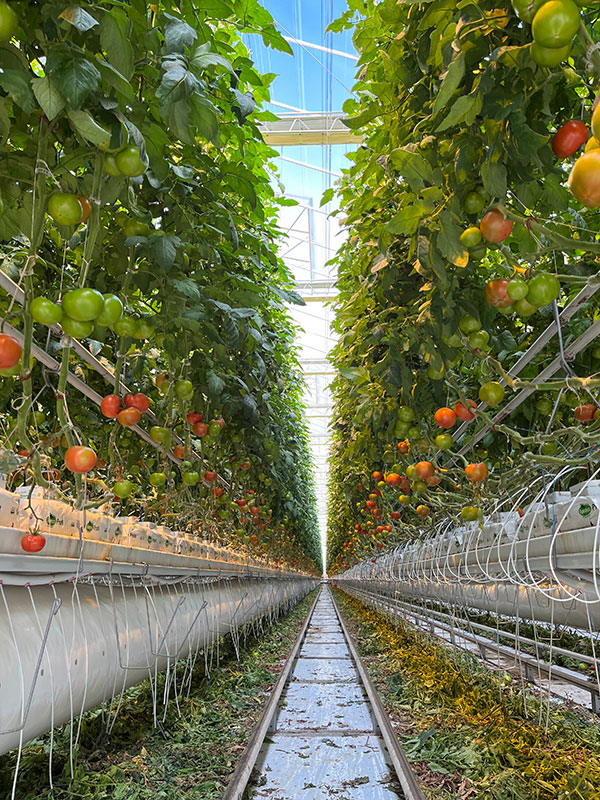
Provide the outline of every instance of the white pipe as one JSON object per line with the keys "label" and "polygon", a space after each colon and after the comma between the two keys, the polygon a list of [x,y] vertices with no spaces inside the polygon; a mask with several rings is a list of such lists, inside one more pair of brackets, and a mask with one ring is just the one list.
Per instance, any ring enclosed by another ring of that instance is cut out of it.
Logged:
{"label": "white pipe", "polygon": [[[180,658],[192,657],[217,637],[264,614],[298,601],[316,585],[316,580],[300,577],[296,579],[265,580],[249,579],[142,586],[77,584],[23,587],[0,585],[0,733],[0,746],[0,754],[42,734],[117,695],[123,690],[155,674]],[[45,649],[41,649],[48,621],[49,627]]]}

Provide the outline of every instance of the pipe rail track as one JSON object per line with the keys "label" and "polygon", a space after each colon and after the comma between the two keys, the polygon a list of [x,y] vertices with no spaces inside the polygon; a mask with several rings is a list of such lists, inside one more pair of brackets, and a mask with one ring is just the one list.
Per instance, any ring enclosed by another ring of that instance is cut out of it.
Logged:
{"label": "pipe rail track", "polygon": [[279,800],[324,800],[333,796],[351,800],[424,800],[424,796],[399,743],[397,737],[328,588],[323,588],[312,607],[224,795],[223,800],[270,797]]}

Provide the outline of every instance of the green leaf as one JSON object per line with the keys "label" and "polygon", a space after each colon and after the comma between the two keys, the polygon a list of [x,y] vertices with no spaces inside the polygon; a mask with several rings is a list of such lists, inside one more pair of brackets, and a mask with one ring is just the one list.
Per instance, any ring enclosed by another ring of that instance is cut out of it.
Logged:
{"label": "green leaf", "polygon": [[66,104],[65,100],[49,78],[46,77],[32,78],[31,84],[33,92],[42,110],[48,119],[51,121],[63,110]]}
{"label": "green leaf", "polygon": [[221,66],[233,74],[233,67],[229,60],[217,53],[210,51],[211,44],[208,42],[199,46],[195,49],[190,61],[190,66],[193,71],[201,71],[206,69],[211,66]]}
{"label": "green leaf", "polygon": [[413,191],[417,191],[423,187],[425,183],[434,183],[434,174],[432,166],[429,163],[421,154],[402,147],[396,149],[391,152],[389,158],[391,164],[398,173],[406,179]]}
{"label": "green leaf", "polygon": [[32,89],[30,75],[19,70],[7,69],[3,69],[0,73],[0,85],[12,98],[17,105],[27,114],[31,113],[36,107],[35,98]]}
{"label": "green leaf", "polygon": [[197,10],[204,12],[209,18],[220,19],[226,19],[234,13],[234,9],[232,3],[227,0],[202,0],[202,6]]}
{"label": "green leaf", "polygon": [[155,234],[148,237],[147,244],[154,261],[166,272],[174,265],[177,253],[177,249],[181,244],[181,240],[176,236]]}
{"label": "green leaf", "polygon": [[234,111],[239,120],[240,124],[244,124],[247,118],[256,108],[256,101],[251,93],[243,93],[234,88],[233,92],[237,101],[237,105],[232,106]]}
{"label": "green leaf", "polygon": [[190,126],[190,104],[186,99],[182,99],[167,106],[166,116],[168,125],[171,131],[182,141],[187,144],[191,144],[192,140]]}
{"label": "green leaf", "polygon": [[460,235],[462,231],[460,220],[451,210],[447,209],[440,213],[440,230],[437,236],[437,246],[442,255],[449,261],[457,266],[464,267],[468,264],[468,253],[460,241]]}
{"label": "green leaf", "polygon": [[87,111],[79,110],[69,109],[67,115],[73,127],[84,139],[97,145],[103,144],[105,145],[110,142],[110,132],[98,124]]}
{"label": "green leaf", "polygon": [[474,121],[477,115],[481,111],[483,100],[480,91],[476,91],[468,95],[459,97],[452,106],[448,114],[436,129],[438,133],[446,130],[456,125],[463,123],[470,126]]}
{"label": "green leaf", "polygon": [[116,7],[105,14],[101,22],[100,35],[101,46],[106,54],[109,63],[113,66],[128,80],[132,77],[134,69],[134,53],[129,37],[129,20],[125,11]]}
{"label": "green leaf", "polygon": [[220,126],[216,108],[209,99],[195,94],[190,98],[190,121],[197,129],[199,134],[204,138],[212,142],[216,145],[220,145]]}
{"label": "green leaf", "polygon": [[67,100],[72,107],[76,109],[80,107],[90,94],[97,89],[101,78],[100,72],[95,65],[88,60],[82,51],[69,43],[62,43],[51,49],[47,57],[47,73],[52,79],[58,90]]}
{"label": "green leaf", "polygon": [[135,92],[129,81],[109,62],[97,59],[96,63],[102,75],[103,82],[115,90],[116,94],[122,98],[126,102],[130,102],[134,101],[136,97]]}
{"label": "green leaf", "polygon": [[403,203],[397,213],[386,226],[387,230],[396,235],[413,235],[417,230],[420,220],[424,216],[432,211],[433,206],[421,199],[417,199],[412,203]]}
{"label": "green leaf", "polygon": [[203,299],[200,291],[195,281],[190,278],[184,278],[182,279],[174,279],[170,281],[173,287],[182,294],[191,299],[199,301]]}
{"label": "green leaf", "polygon": [[454,92],[462,81],[465,74],[465,60],[462,50],[452,62],[444,76],[442,84],[433,104],[432,113],[437,114],[444,108]]}
{"label": "green leaf", "polygon": [[364,367],[353,368],[351,367],[341,367],[339,371],[342,376],[355,383],[360,384],[370,382],[370,375],[368,370]]}
{"label": "green leaf", "polygon": [[322,196],[320,203],[320,207],[327,204],[333,199],[335,192],[333,188],[330,188],[325,190]]}
{"label": "green leaf", "polygon": [[74,26],[78,31],[82,33],[87,31],[98,25],[98,21],[81,7],[73,6],[75,7],[67,7],[58,17],[62,19]]}
{"label": "green leaf", "polygon": [[190,47],[197,40],[197,32],[188,23],[169,14],[164,15],[170,21],[165,28],[164,34],[165,36],[165,48],[167,53],[183,53],[186,48]]}
{"label": "green leaf", "polygon": [[504,199],[507,189],[507,174],[506,169],[500,161],[493,162],[489,160],[482,164],[481,169],[481,176],[483,185],[486,191],[489,195],[498,199]]}
{"label": "green leaf", "polygon": [[180,100],[189,98],[194,91],[201,88],[201,84],[196,77],[186,66],[183,60],[177,55],[167,59],[163,63],[163,68],[164,72],[161,82],[156,91],[156,96],[163,107],[170,103],[174,103]]}
{"label": "green leaf", "polygon": [[225,387],[225,381],[210,369],[206,374],[206,386],[208,393],[211,398],[219,398]]}

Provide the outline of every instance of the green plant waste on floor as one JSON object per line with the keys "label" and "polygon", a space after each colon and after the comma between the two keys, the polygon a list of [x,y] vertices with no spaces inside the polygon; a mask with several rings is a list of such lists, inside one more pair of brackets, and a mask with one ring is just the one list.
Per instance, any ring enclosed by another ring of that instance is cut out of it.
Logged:
{"label": "green plant waste on floor", "polygon": [[[314,591],[260,639],[249,638],[237,661],[231,641],[222,642],[219,666],[211,670],[209,679],[204,677],[203,663],[198,665],[189,697],[179,701],[179,719],[175,702],[171,701],[161,730],[153,727],[151,686],[147,681],[127,691],[110,739],[105,737],[101,709],[84,714],[80,742],[74,773],[70,778],[68,724],[55,732],[53,754],[54,790],[50,789],[48,774],[49,735],[36,740],[24,749],[19,772],[17,800],[161,800],[216,800],[220,798],[280,670],[282,660],[288,653],[314,599]],[[14,751],[0,758],[0,798],[9,798],[17,755]],[[164,675],[157,688],[160,697]]]}
{"label": "green plant waste on floor", "polygon": [[402,744],[428,798],[439,800],[596,800],[600,797],[600,730],[587,712],[566,711],[547,706],[531,696],[523,697],[505,673],[494,675],[472,657],[439,644],[396,620],[390,621],[353,598],[336,591],[336,599],[359,645],[359,650],[393,721]]}

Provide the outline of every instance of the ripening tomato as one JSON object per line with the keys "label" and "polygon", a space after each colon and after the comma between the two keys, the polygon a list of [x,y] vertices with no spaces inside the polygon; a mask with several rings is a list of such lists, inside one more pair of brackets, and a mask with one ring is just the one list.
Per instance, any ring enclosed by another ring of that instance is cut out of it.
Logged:
{"label": "ripening tomato", "polygon": [[509,279],[495,279],[487,282],[484,292],[486,301],[492,306],[496,308],[506,308],[512,305],[513,299],[507,292],[507,288],[509,283]]}
{"label": "ripening tomato", "polygon": [[82,208],[82,215],[79,221],[81,223],[87,221],[91,214],[92,209],[90,203],[88,199],[81,195],[77,194],[76,196],[80,203]]}
{"label": "ripening tomato", "polygon": [[410,447],[408,442],[406,441],[402,441],[397,443],[397,448],[400,454],[407,454],[409,451]]}
{"label": "ripening tomato", "polygon": [[120,398],[116,395],[112,394],[104,397],[100,405],[101,411],[104,416],[112,419],[116,418],[121,410],[122,410]]}
{"label": "ripening tomato", "polygon": [[431,477],[434,473],[434,467],[432,463],[428,461],[418,462],[415,466],[415,474],[418,479],[426,480]]}
{"label": "ripening tomato", "polygon": [[553,138],[551,146],[556,157],[561,158],[567,158],[573,155],[582,146],[587,143],[589,137],[589,133],[586,125],[580,120],[570,120],[561,126]]}
{"label": "ripening tomato", "polygon": [[202,414],[194,411],[189,411],[186,416],[186,419],[189,424],[193,426],[195,423],[202,422],[203,416]]}
{"label": "ripening tomato", "polygon": [[214,482],[217,478],[217,473],[214,471],[206,471],[204,475],[204,480],[207,482]]}
{"label": "ripening tomato", "polygon": [[477,404],[473,400],[469,399],[467,401],[468,409],[461,401],[457,402],[455,406],[454,411],[458,419],[464,421],[468,421],[473,420],[475,416],[468,408],[477,408]]}
{"label": "ripening tomato", "polygon": [[494,243],[499,243],[503,241],[511,234],[513,227],[513,222],[505,218],[502,212],[497,209],[492,209],[486,213],[480,223],[480,229],[483,237],[486,241]]}
{"label": "ripening tomato", "polygon": [[[212,489],[212,493],[214,497],[218,499],[218,498],[222,497],[225,493],[225,490],[221,487],[217,486]],[[258,515],[259,511],[260,510],[256,509],[256,515]]]}
{"label": "ripening tomato", "polygon": [[205,423],[200,421],[193,424],[193,430],[194,434],[200,437],[204,437],[208,434],[209,426]]}
{"label": "ripening tomato", "polygon": [[176,445],[173,449],[173,453],[176,458],[180,459],[184,459],[185,457],[185,447],[181,445]]}
{"label": "ripening tomato", "polygon": [[452,436],[448,434],[441,434],[435,437],[435,444],[438,449],[443,450],[447,450],[452,447],[453,441]]}
{"label": "ripening tomato", "polygon": [[223,418],[224,417],[220,417],[215,419],[210,420],[209,426],[217,425],[221,431],[225,426],[225,422]]}
{"label": "ripening tomato", "polygon": [[387,475],[385,479],[388,486],[394,487],[398,487],[402,482],[402,476],[396,473],[392,472]]}
{"label": "ripening tomato", "polygon": [[132,407],[137,409],[142,414],[148,411],[150,404],[149,398],[143,393],[136,393],[135,395],[131,394],[124,395],[124,405],[129,408]]}
{"label": "ripening tomato", "polygon": [[503,400],[505,395],[505,389],[499,382],[489,381],[481,386],[479,392],[479,397],[482,402],[489,406],[495,406]]}
{"label": "ripening tomato", "polygon": [[64,455],[64,462],[67,469],[72,472],[78,474],[84,474],[92,470],[96,464],[97,460],[96,454],[91,448],[84,446],[71,446],[66,451]]}
{"label": "ripening tomato", "polygon": [[589,422],[594,420],[594,416],[598,406],[591,404],[584,404],[576,407],[574,413],[576,420],[580,422]]}
{"label": "ripening tomato", "polygon": [[381,481],[383,479],[383,475],[381,472],[377,471],[376,471],[372,473],[372,476],[373,480],[377,481]]}
{"label": "ripening tomato", "polygon": [[246,460],[240,464],[240,468],[242,471],[246,471],[250,469],[251,465],[251,461]]}
{"label": "ripening tomato", "polygon": [[125,427],[131,427],[138,424],[141,418],[141,413],[136,407],[129,407],[120,411],[117,416],[118,423]]}
{"label": "ripening tomato", "polygon": [[574,197],[584,206],[588,208],[596,208],[600,206],[600,149],[593,149],[580,156],[575,162],[569,176],[568,183],[570,189]]}
{"label": "ripening tomato", "polygon": [[467,465],[465,468],[466,477],[473,482],[480,482],[486,479],[488,475],[488,466],[484,463],[480,462]]}
{"label": "ripening tomato", "polygon": [[59,192],[52,195],[48,200],[47,209],[48,213],[57,224],[66,226],[75,225],[79,223],[83,215],[83,209],[77,195],[69,193],[63,193]]}
{"label": "ripening tomato", "polygon": [[446,407],[441,407],[435,413],[434,417],[438,426],[447,429],[451,428],[456,422],[457,417],[454,411],[450,408]]}
{"label": "ripening tomato", "polygon": [[8,369],[15,366],[20,360],[22,352],[22,348],[18,341],[13,337],[6,334],[0,334],[0,369]]}
{"label": "ripening tomato", "polygon": [[21,546],[24,551],[33,553],[41,551],[44,548],[46,541],[45,537],[41,534],[36,532],[26,533],[21,539]]}
{"label": "ripening tomato", "polygon": [[416,513],[423,519],[428,517],[431,513],[430,508],[426,505],[418,505],[416,509]]}

